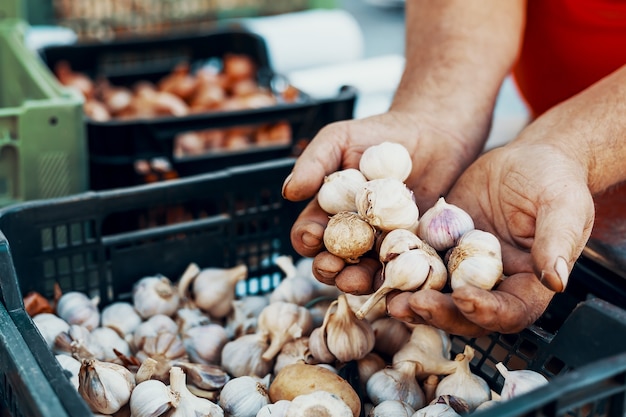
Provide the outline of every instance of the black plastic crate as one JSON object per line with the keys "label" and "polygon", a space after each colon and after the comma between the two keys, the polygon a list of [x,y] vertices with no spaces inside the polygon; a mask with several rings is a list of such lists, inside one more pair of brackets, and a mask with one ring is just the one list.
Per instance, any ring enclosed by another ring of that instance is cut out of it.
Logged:
{"label": "black plastic crate", "polygon": [[[3,302],[64,408],[66,414],[39,412],[51,416],[84,416],[90,413],[72,385],[64,378],[59,366],[24,310],[21,295],[34,290],[51,297],[54,283],[58,282],[63,290],[77,290],[100,296],[102,305],[118,300],[129,300],[133,283],[144,276],[159,273],[177,279],[191,261],[202,267],[228,267],[244,262],[249,268],[249,278],[238,290],[241,295],[272,291],[284,275],[271,261],[274,256],[285,254],[297,257],[290,244],[289,230],[304,204],[284,201],[280,193],[282,182],[292,168],[295,159],[287,158],[187,178],[118,190],[91,192],[59,199],[32,201],[0,210],[0,229],[10,244],[12,259],[3,259],[1,280]],[[494,368],[500,360],[511,369],[532,369],[542,372],[552,380],[548,386],[483,412],[480,416],[581,416],[591,409],[598,415],[623,416],[626,379],[626,311],[594,296],[593,292],[571,291],[582,280],[591,289],[596,277],[592,274],[574,274],[568,291],[557,296],[538,323],[515,335],[496,334],[478,339],[452,337],[453,351],[459,353],[467,342],[475,348],[474,371],[488,381],[494,390],[499,391],[503,381]]]}
{"label": "black plastic crate", "polygon": [[[136,185],[147,182],[145,175],[137,172],[135,164],[140,161],[166,160],[169,165],[170,176],[183,177],[227,168],[232,166],[297,155],[310,139],[326,124],[352,118],[357,95],[355,88],[346,86],[338,91],[336,97],[315,100],[302,91],[294,102],[279,101],[276,105],[252,109],[220,111],[210,111],[178,117],[172,116],[144,119],[115,120],[99,122],[86,117],[91,189],[99,190]],[[107,42],[83,42],[71,45],[47,46],[40,51],[41,56],[52,71],[60,61],[67,61],[73,70],[84,73],[94,79],[104,77],[114,85],[130,86],[139,81],[156,81],[168,74],[181,62],[189,63],[193,67],[213,59],[221,60],[228,53],[246,55],[256,63],[258,84],[277,92],[285,85],[285,78],[273,71],[264,38],[237,27],[217,27],[202,34],[161,36],[157,38],[137,38]],[[240,150],[215,150],[198,156],[176,157],[174,153],[176,136],[184,133],[236,127],[255,127],[276,123],[288,123],[291,133],[291,142],[248,147]]]}

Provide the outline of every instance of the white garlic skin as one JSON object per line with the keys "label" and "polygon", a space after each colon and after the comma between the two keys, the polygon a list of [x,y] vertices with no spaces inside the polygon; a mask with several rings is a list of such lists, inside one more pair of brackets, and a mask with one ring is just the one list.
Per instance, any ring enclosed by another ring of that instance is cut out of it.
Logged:
{"label": "white garlic skin", "polygon": [[100,346],[102,350],[102,360],[111,361],[111,362],[116,361],[118,357],[115,352],[114,349],[127,357],[131,355],[131,351],[129,343],[118,334],[114,329],[107,327],[99,327],[91,330],[91,340],[96,344]]}
{"label": "white garlic skin", "polygon": [[538,388],[548,383],[549,382],[546,377],[539,373],[531,370],[517,370],[513,371],[506,368],[504,364],[499,363],[495,366],[505,379],[500,395],[502,400],[507,400],[526,393]]}
{"label": "white garlic skin", "polygon": [[412,167],[412,159],[407,149],[402,145],[398,143],[385,141],[379,144],[368,147],[362,154],[359,164],[359,169],[368,180],[386,178],[393,178],[401,181],[405,181],[411,173]]}
{"label": "white garlic skin", "polygon": [[409,250],[420,248],[423,244],[420,238],[412,232],[406,229],[395,229],[388,232],[384,237],[380,245],[379,252],[379,258],[381,262],[387,262],[394,258],[400,254]]}
{"label": "white garlic skin", "polygon": [[182,338],[185,349],[191,360],[194,362],[206,364],[219,364],[221,359],[221,352],[224,345],[230,340],[226,331],[221,325],[212,323],[201,326],[196,326],[189,329],[182,334]]}
{"label": "white garlic skin", "polygon": [[412,417],[462,417],[452,407],[446,404],[437,403],[426,406],[415,412]]}
{"label": "white garlic skin", "polygon": [[143,321],[131,303],[119,301],[108,305],[102,309],[101,316],[101,326],[105,327],[109,327],[115,330],[122,337],[130,336],[141,323]]}
{"label": "white garlic skin", "polygon": [[141,350],[146,339],[152,337],[156,337],[157,334],[163,332],[174,334],[178,332],[178,324],[169,316],[162,314],[157,314],[144,321],[138,326],[133,334],[132,345],[134,350]]}
{"label": "white garlic skin", "polygon": [[292,401],[286,400],[279,400],[274,403],[271,403],[264,406],[258,411],[255,417],[285,417],[287,410]]}
{"label": "white garlic skin", "polygon": [[64,294],[59,298],[56,309],[57,315],[66,321],[71,324],[77,324],[85,327],[90,330],[96,328],[100,323],[100,313],[97,306],[97,299],[93,300],[89,298],[86,294],[76,291],[71,291]]}
{"label": "white garlic skin", "polygon": [[221,365],[228,373],[234,377],[238,377],[248,375],[252,375],[262,377],[271,372],[274,362],[273,360],[269,361],[263,359],[262,356],[269,345],[266,338],[259,334],[255,333],[253,334],[247,334],[230,341],[224,345],[221,354]]}
{"label": "white garlic skin", "polygon": [[386,400],[373,407],[370,411],[367,416],[370,417],[412,417],[415,411],[411,406],[404,402],[399,400]]}
{"label": "white garlic skin", "polygon": [[396,229],[411,229],[416,224],[418,224],[419,210],[414,198],[413,192],[400,180],[392,178],[382,178],[368,181],[357,193],[355,198],[358,214],[371,225],[383,231],[390,231]]}
{"label": "white garlic skin", "polygon": [[330,392],[320,390],[305,394],[298,395],[291,400],[290,404],[285,413],[285,417],[309,417],[314,416],[337,417],[354,417],[352,409],[338,396]]}
{"label": "white garlic skin", "polygon": [[33,323],[42,336],[46,343],[51,350],[54,346],[56,337],[60,334],[69,331],[70,327],[69,323],[56,315],[52,313],[39,313],[32,318]]}
{"label": "white garlic skin", "polygon": [[356,193],[367,181],[366,177],[357,169],[351,168],[340,170],[325,176],[323,183],[318,192],[317,199],[320,206],[324,211],[332,215],[344,211],[356,211],[355,197]]}
{"label": "white garlic skin", "polygon": [[149,379],[136,385],[131,394],[130,401],[130,408],[132,417],[152,417],[161,415],[173,408],[173,406],[178,404],[179,399],[176,398],[168,386],[159,380]]}
{"label": "white garlic skin", "polygon": [[469,285],[488,290],[492,289],[502,278],[503,270],[501,247],[499,242],[495,235],[485,231],[475,229],[467,232],[460,238],[457,244],[450,252],[447,266],[450,277],[450,284],[453,290],[465,285]]}
{"label": "white garlic skin", "polygon": [[457,366],[455,372],[443,377],[439,382],[435,391],[436,398],[446,395],[457,397],[467,402],[470,411],[474,411],[475,408],[482,403],[491,399],[491,390],[487,382],[481,377],[471,372],[469,364],[474,355],[474,349],[470,346],[466,344],[463,354],[458,354],[455,359]]}
{"label": "white garlic skin", "polygon": [[419,220],[417,231],[418,236],[438,251],[444,251],[454,246],[460,237],[468,231],[474,229],[474,222],[470,215],[458,206],[450,204],[445,201],[444,197],[440,197],[434,206],[426,211]]}
{"label": "white garlic skin", "polygon": [[68,377],[71,383],[78,389],[79,383],[78,377],[81,366],[81,362],[71,356],[64,354],[56,354],[55,357]]}
{"label": "white garlic skin", "polygon": [[152,277],[145,277],[136,282],[133,288],[132,298],[134,307],[142,318],[146,319],[157,314],[163,314],[169,316],[173,316],[179,306],[180,297],[175,287],[169,279],[163,276],[154,276]]}
{"label": "white garlic skin", "polygon": [[271,402],[266,388],[259,378],[248,376],[242,376],[229,380],[221,390],[218,404],[224,411],[226,415],[234,417],[255,417],[260,409]]}
{"label": "white garlic skin", "polygon": [[397,363],[391,367],[385,368],[373,374],[366,383],[366,391],[373,404],[377,405],[386,400],[396,400],[405,402],[414,409],[422,408],[425,404],[425,396],[422,389],[418,383],[415,374],[418,364],[414,362],[406,361]]}
{"label": "white garlic skin", "polygon": [[132,373],[124,366],[112,363],[89,359],[82,362],[81,368],[79,374],[79,393],[92,410],[104,414],[113,414],[129,402],[131,393],[135,386],[134,377]]}

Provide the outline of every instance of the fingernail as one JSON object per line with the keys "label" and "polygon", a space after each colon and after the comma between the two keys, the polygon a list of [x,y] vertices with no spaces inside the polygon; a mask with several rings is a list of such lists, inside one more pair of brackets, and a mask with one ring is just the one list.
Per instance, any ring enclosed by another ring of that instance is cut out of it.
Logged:
{"label": "fingernail", "polygon": [[556,262],[555,265],[555,270],[560,280],[561,280],[563,289],[567,286],[569,275],[569,269],[566,260],[562,257],[558,257]]}
{"label": "fingernail", "polygon": [[285,190],[288,184],[292,178],[293,176],[293,172],[289,174],[285,179],[282,186],[281,193],[283,198],[287,198],[285,196]]}
{"label": "fingernail", "polygon": [[310,233],[303,233],[302,236],[302,240],[303,244],[309,248],[313,248],[314,249],[319,248],[321,241],[319,237],[314,235]]}
{"label": "fingernail", "polygon": [[554,274],[550,272],[546,271],[541,271],[540,281],[544,286],[553,291],[558,292],[562,292],[567,285],[569,276],[569,269],[566,260],[562,257],[558,257],[555,263],[554,268]]}

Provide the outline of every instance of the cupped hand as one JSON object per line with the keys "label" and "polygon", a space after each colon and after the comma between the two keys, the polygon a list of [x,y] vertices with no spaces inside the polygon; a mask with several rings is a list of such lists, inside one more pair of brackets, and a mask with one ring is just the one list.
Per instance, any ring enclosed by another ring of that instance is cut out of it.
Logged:
{"label": "cupped hand", "polygon": [[[362,119],[334,123],[324,127],[305,149],[296,162],[292,173],[287,177],[283,186],[283,196],[290,201],[300,201],[314,197],[322,184],[325,176],[342,169],[358,167],[362,153],[369,147],[387,141],[397,142],[405,146],[412,156],[413,169],[405,184],[414,191],[416,202],[421,212],[432,206],[439,197],[447,192],[460,174],[479,154],[482,144],[453,134],[440,128],[433,122],[423,117],[419,118],[411,114],[395,111]],[[325,251],[323,243],[323,233],[329,217],[319,206],[314,198],[296,219],[291,231],[291,241],[294,248],[301,256],[316,257],[313,267],[314,273],[319,280],[336,286],[343,291],[355,294],[372,293],[380,264],[375,257],[371,259],[364,256],[359,264],[346,266],[342,261]]]}
{"label": "cupped hand", "polygon": [[392,315],[410,322],[426,322],[451,333],[472,336],[497,331],[503,333],[516,333],[534,322],[545,310],[556,291],[563,291],[574,263],[581,253],[591,233],[594,215],[594,203],[586,182],[586,175],[580,163],[568,153],[557,147],[538,143],[525,144],[523,140],[486,153],[464,172],[447,197],[447,201],[465,209],[474,219],[475,227],[495,234],[501,242],[505,280],[495,289],[490,291],[467,287],[462,287],[449,294],[429,290],[398,294],[388,300],[388,311]]}

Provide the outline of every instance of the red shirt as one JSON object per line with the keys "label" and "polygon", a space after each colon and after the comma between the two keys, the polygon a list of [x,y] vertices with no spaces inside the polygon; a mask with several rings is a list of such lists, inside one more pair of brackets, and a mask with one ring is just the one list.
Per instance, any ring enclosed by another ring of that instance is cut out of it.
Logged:
{"label": "red shirt", "polygon": [[520,57],[513,70],[514,78],[533,115],[537,116],[556,104],[576,94],[600,79],[626,64],[626,0],[528,0],[526,27]]}

